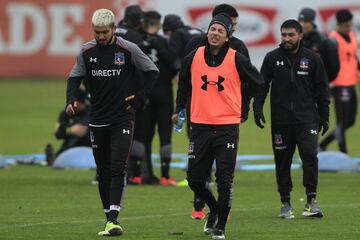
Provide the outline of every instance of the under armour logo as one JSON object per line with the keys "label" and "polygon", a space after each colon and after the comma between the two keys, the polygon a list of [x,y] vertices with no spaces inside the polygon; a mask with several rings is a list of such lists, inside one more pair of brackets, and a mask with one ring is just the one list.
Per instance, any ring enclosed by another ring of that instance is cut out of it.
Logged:
{"label": "under armour logo", "polygon": [[284,66],[284,62],[282,61],[276,61],[276,65],[279,66],[280,65]]}
{"label": "under armour logo", "polygon": [[90,61],[91,62],[97,62],[97,58],[92,58],[91,56]]}
{"label": "under armour logo", "polygon": [[207,79],[207,75],[203,75],[201,78],[204,83],[201,87],[204,91],[207,91],[207,86],[210,85],[216,85],[218,86],[218,90],[219,92],[224,90],[224,88],[222,84],[220,83],[224,82],[225,78],[221,76],[218,76],[218,82],[212,81],[208,81]]}
{"label": "under armour logo", "polygon": [[129,134],[130,134],[130,130],[123,129],[123,134],[126,134],[124,133]]}
{"label": "under armour logo", "polygon": [[227,148],[231,148],[234,149],[235,148],[235,144],[233,143],[231,143],[233,144],[227,143]]}
{"label": "under armour logo", "polygon": [[317,130],[314,130],[312,129],[310,130],[311,134],[317,134]]}

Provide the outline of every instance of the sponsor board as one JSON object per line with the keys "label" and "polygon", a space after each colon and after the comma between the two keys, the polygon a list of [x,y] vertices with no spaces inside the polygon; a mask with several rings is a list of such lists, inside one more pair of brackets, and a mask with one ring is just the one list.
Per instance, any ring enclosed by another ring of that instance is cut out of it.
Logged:
{"label": "sponsor board", "polygon": [[[240,38],[250,47],[261,45],[276,44],[276,39],[272,30],[277,12],[275,8],[260,7],[256,7],[248,5],[233,5],[237,10],[239,14],[238,20],[235,29],[234,36]],[[208,25],[211,19],[211,14],[213,7],[197,7],[188,9],[188,13],[194,25],[207,32]]]}
{"label": "sponsor board", "polygon": [[[66,78],[75,62],[75,58],[82,44],[92,39],[91,18],[94,11],[99,8],[108,8],[113,10],[117,20],[122,19],[124,14],[124,8],[129,5],[139,4],[143,10],[158,10],[163,17],[167,14],[178,14],[186,24],[199,28],[206,31],[211,18],[211,12],[215,5],[223,3],[223,1],[215,0],[210,2],[206,0],[183,0],[179,3],[174,0],[105,0],[101,1],[93,0],[1,0],[0,17],[0,80],[9,77],[37,77],[37,76]],[[238,23],[234,35],[244,41],[249,49],[252,61],[258,68],[267,52],[276,47],[280,40],[280,34],[279,29],[282,22],[289,18],[296,18],[299,11],[305,6],[312,6],[318,13],[316,21],[320,30],[332,31],[335,27],[334,13],[339,9],[348,8],[354,13],[354,30],[360,43],[360,3],[356,0],[329,0],[325,3],[321,0],[306,0],[299,2],[295,1],[290,4],[285,4],[281,1],[251,0],[245,0],[240,3],[234,0],[225,2],[233,5],[239,13]],[[114,60],[115,64],[122,64],[121,56]]]}

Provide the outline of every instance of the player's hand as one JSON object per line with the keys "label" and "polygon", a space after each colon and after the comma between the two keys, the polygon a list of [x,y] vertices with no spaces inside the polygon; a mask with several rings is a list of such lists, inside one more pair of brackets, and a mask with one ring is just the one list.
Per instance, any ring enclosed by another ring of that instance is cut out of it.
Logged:
{"label": "player's hand", "polygon": [[76,100],[74,103],[71,103],[67,105],[65,111],[67,115],[71,116],[75,115],[75,111],[77,107],[78,104]]}
{"label": "player's hand", "polygon": [[126,111],[130,113],[135,113],[136,111],[137,110],[133,107],[133,103],[135,100],[135,95],[132,95],[127,97],[126,96],[125,100],[128,104],[127,108],[126,106]]}
{"label": "player's hand", "polygon": [[329,123],[328,121],[324,121],[320,120],[319,127],[318,132],[319,130],[319,134],[321,131],[321,134],[323,137],[328,130],[329,128]]}
{"label": "player's hand", "polygon": [[178,121],[178,113],[174,113],[171,118],[172,121],[175,125]]}
{"label": "player's hand", "polygon": [[245,123],[243,122],[247,121],[248,117],[248,111],[245,111],[244,115],[243,113],[240,119],[240,123]]}
{"label": "player's hand", "polygon": [[262,129],[264,128],[264,124],[266,123],[265,118],[263,114],[262,110],[257,110],[255,111],[254,109],[254,119],[257,126]]}
{"label": "player's hand", "polygon": [[70,134],[78,137],[82,137],[86,135],[88,130],[88,127],[85,126],[79,123],[77,123],[70,127]]}

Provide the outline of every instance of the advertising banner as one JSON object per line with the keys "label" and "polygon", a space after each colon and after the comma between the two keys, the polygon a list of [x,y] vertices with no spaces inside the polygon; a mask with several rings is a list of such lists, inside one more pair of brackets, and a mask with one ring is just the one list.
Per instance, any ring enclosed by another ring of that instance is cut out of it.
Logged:
{"label": "advertising banner", "polygon": [[285,5],[283,0],[275,0],[271,1],[263,0],[225,1],[191,0],[104,0],[100,1],[94,0],[0,0],[1,4],[0,13],[0,79],[38,77],[57,77],[66,78],[73,64],[82,44],[92,39],[91,18],[94,11],[99,8],[108,8],[114,11],[117,21],[122,19],[123,11],[126,6],[133,4],[139,4],[143,10],[156,10],[164,16],[168,14],[178,14],[186,24],[206,31],[211,18],[211,13],[214,6],[223,3],[228,3],[235,7],[239,14],[238,23],[234,35],[244,41],[249,49],[252,62],[259,68],[266,53],[277,46],[280,40],[280,26],[283,21],[290,18],[296,18],[300,10],[304,7],[310,7],[317,11],[316,24],[320,30],[329,32],[335,28],[334,13],[341,8],[349,8],[354,15],[354,30],[360,42],[360,4],[358,0],[314,0],[292,1]]}

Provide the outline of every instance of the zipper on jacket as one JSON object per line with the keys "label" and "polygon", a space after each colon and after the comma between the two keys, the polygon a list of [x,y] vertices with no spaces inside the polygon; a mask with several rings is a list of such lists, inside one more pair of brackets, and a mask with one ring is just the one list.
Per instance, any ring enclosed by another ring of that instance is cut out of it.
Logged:
{"label": "zipper on jacket", "polygon": [[[290,80],[292,84],[294,84],[294,80],[293,71],[295,59],[292,63],[289,59],[288,57],[287,59],[291,67],[291,78]],[[295,110],[294,109],[293,99],[291,97],[290,106],[291,111]]]}

